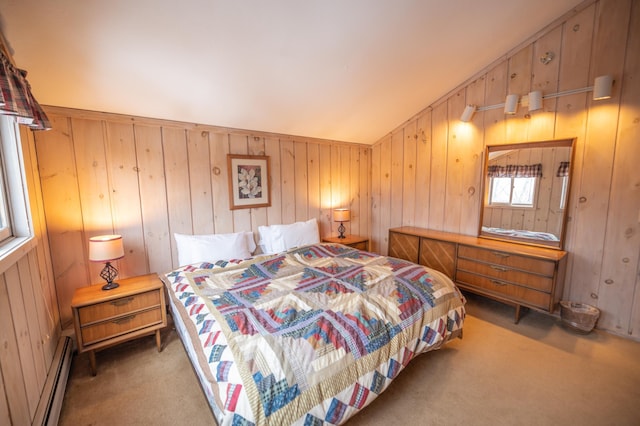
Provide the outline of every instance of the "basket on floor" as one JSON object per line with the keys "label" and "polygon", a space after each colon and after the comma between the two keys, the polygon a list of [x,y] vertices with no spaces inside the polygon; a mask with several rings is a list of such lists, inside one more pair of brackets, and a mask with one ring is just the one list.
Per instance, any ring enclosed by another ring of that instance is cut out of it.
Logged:
{"label": "basket on floor", "polygon": [[566,301],[561,301],[561,319],[564,324],[574,330],[585,334],[591,332],[595,326],[600,314],[600,310],[593,306],[581,303]]}

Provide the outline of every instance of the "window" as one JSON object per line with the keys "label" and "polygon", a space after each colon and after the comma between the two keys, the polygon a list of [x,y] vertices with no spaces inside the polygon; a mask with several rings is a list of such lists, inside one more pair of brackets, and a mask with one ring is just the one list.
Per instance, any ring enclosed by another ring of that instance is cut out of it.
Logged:
{"label": "window", "polygon": [[23,244],[32,239],[33,235],[30,218],[28,194],[26,186],[19,127],[15,118],[7,115],[0,115],[0,260],[5,258]]}
{"label": "window", "polygon": [[560,204],[559,206],[560,210],[564,210],[566,206],[568,191],[568,183],[569,179],[568,175],[561,176],[562,180],[562,186],[561,191]]}
{"label": "window", "polygon": [[519,207],[533,207],[534,201],[535,190],[537,178],[533,177],[492,177],[490,183],[491,187],[489,195],[489,205],[507,205]]}

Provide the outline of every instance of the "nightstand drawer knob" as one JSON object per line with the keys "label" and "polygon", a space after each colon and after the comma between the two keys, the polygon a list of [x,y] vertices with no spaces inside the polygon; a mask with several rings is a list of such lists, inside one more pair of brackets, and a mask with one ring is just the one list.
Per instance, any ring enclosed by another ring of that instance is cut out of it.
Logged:
{"label": "nightstand drawer knob", "polygon": [[497,271],[502,272],[506,272],[510,270],[507,268],[494,265],[490,265],[491,268]]}
{"label": "nightstand drawer knob", "polygon": [[114,306],[123,306],[128,304],[134,300],[134,297],[127,297],[129,298],[120,299],[113,301],[110,303]]}
{"label": "nightstand drawer knob", "polygon": [[116,319],[112,321],[114,323],[120,325],[129,322],[135,318],[136,317],[135,313],[134,315],[131,315]]}
{"label": "nightstand drawer knob", "polygon": [[492,283],[499,286],[505,286],[508,284],[506,283],[501,281],[495,280],[491,280]]}

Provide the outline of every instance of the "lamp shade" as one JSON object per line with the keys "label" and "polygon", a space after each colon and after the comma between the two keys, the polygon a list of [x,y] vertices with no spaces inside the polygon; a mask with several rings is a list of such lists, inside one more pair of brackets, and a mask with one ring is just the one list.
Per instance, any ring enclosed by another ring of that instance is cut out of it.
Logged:
{"label": "lamp shade", "polygon": [[542,92],[538,90],[539,91],[533,91],[528,94],[529,102],[528,110],[530,111],[534,111],[542,109],[543,101],[543,97]]}
{"label": "lamp shade", "polygon": [[504,114],[510,115],[514,115],[517,112],[519,97],[517,94],[509,94],[506,98],[505,103]]}
{"label": "lamp shade", "polygon": [[595,78],[593,90],[593,100],[599,100],[612,98],[611,97],[613,82],[613,76],[609,75],[603,75]]}
{"label": "lamp shade", "polygon": [[350,210],[348,209],[335,209],[333,212],[333,218],[334,222],[348,222],[350,219]]}
{"label": "lamp shade", "polygon": [[461,116],[460,120],[463,122],[469,122],[473,116],[476,110],[477,109],[475,105],[467,105],[464,110]]}
{"label": "lamp shade", "polygon": [[121,235],[105,235],[101,236],[91,237],[89,240],[89,261],[104,262],[115,260],[124,257],[123,241]]}

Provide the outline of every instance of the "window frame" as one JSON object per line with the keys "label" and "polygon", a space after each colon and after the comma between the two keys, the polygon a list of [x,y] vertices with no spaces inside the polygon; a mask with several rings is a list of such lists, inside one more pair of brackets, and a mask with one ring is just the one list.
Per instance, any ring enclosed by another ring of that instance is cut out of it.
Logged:
{"label": "window frame", "polygon": [[29,203],[29,199],[20,134],[20,127],[15,117],[7,115],[0,115],[0,150],[1,164],[0,177],[1,181],[0,186],[4,187],[4,203],[11,233],[0,241],[0,273],[2,273],[35,246],[35,240]]}

